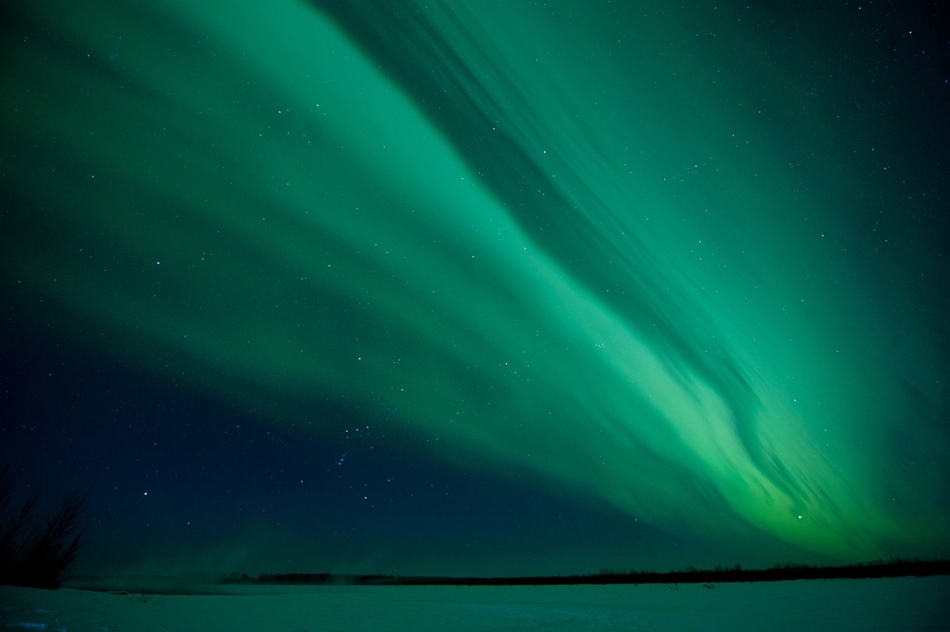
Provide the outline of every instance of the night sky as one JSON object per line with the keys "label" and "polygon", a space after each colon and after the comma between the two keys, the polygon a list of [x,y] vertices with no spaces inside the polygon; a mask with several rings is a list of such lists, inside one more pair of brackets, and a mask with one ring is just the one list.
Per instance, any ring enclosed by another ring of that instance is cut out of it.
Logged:
{"label": "night sky", "polygon": [[50,504],[73,488],[89,493],[87,544],[78,568],[88,573],[221,571],[523,574],[790,562],[824,563],[950,555],[950,18],[944,2],[745,2],[583,1],[127,0],[5,0],[0,6],[0,460],[15,476],[21,498],[37,489]]}

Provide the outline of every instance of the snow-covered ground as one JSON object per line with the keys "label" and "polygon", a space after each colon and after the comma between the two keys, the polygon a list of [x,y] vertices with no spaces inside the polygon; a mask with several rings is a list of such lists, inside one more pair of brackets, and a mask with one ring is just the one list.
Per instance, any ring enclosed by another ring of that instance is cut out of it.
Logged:
{"label": "snow-covered ground", "polygon": [[950,577],[802,581],[752,584],[683,585],[511,587],[272,587],[240,588],[239,594],[215,595],[110,594],[70,589],[55,591],[0,587],[0,629],[79,632],[222,631],[411,631],[584,630],[765,630],[772,631],[795,630],[948,630],[950,618]]}

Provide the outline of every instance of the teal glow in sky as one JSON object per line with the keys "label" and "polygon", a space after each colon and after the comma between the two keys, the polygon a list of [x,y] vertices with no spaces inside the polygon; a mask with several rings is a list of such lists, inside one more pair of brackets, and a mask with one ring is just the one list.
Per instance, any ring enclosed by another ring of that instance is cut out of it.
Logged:
{"label": "teal glow in sky", "polygon": [[886,6],[771,9],[737,3],[688,11],[655,3],[414,2],[369,3],[280,1],[75,3],[37,0],[5,7],[0,142],[2,287],[6,335],[62,343],[238,410],[253,411],[260,426],[314,438],[338,436],[340,425],[314,410],[313,401],[330,398],[366,427],[386,435],[400,458],[484,477],[502,495],[504,479],[576,502],[610,505],[630,522],[763,559],[771,545],[777,558],[855,560],[948,554],[950,363],[947,257],[947,43],[933,25]]}

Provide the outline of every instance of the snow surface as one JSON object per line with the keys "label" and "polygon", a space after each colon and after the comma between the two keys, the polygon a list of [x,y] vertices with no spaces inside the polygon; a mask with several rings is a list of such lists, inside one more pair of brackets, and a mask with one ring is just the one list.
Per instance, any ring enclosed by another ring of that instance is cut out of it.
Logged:
{"label": "snow surface", "polygon": [[355,631],[449,631],[454,632],[545,629],[553,631],[582,630],[675,630],[679,631],[794,630],[950,630],[950,577],[802,581],[748,584],[686,585],[504,587],[266,587],[244,588],[228,595],[111,594],[71,589],[55,591],[0,587],[0,629],[77,632],[228,631],[350,632]]}

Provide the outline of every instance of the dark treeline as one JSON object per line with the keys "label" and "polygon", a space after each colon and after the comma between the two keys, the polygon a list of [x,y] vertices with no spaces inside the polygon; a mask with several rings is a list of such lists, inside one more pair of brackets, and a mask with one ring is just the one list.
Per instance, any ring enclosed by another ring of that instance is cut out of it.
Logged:
{"label": "dark treeline", "polygon": [[875,562],[838,566],[813,566],[798,564],[780,564],[767,569],[745,570],[738,565],[731,567],[716,567],[711,570],[686,569],[681,571],[658,572],[650,571],[616,571],[605,569],[595,574],[563,576],[487,577],[440,577],[434,576],[356,575],[324,573],[296,573],[249,575],[236,573],[229,575],[221,581],[226,584],[295,585],[382,585],[427,586],[451,585],[458,586],[517,586],[603,584],[669,584],[785,581],[809,579],[837,579],[888,578],[914,576],[950,575],[950,560],[932,560],[928,561],[896,559],[886,562]]}

